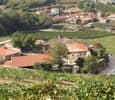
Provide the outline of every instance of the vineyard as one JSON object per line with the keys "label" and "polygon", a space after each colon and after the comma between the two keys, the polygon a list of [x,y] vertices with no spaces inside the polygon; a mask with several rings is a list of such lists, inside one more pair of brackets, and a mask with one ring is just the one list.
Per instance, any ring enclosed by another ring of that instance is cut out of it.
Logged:
{"label": "vineyard", "polygon": [[33,70],[21,69],[15,69],[1,68],[0,71],[0,80],[7,80],[5,81],[0,81],[0,100],[47,100],[48,98],[51,100],[114,100],[115,98],[115,76],[97,75],[78,75],[66,73],[60,73],[43,71],[39,70],[37,71]]}
{"label": "vineyard", "polygon": [[89,29],[82,29],[76,32],[62,32],[58,31],[60,32],[54,31],[46,31],[32,32],[30,32],[26,31],[28,32],[25,31],[20,33],[27,34],[34,34],[37,38],[42,39],[44,39],[44,37],[48,39],[57,38],[58,35],[62,35],[60,36],[70,38],[77,39],[75,38],[85,39],[89,39],[100,38],[104,37],[111,36],[115,35],[114,33],[104,31],[100,31]]}

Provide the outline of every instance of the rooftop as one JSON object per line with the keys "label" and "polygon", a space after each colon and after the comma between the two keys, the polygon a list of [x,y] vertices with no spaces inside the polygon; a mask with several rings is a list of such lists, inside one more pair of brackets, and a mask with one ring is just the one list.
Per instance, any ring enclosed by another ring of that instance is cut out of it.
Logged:
{"label": "rooftop", "polygon": [[75,43],[67,44],[66,45],[67,48],[69,52],[87,52],[89,47],[86,43],[76,42]]}
{"label": "rooftop", "polygon": [[6,56],[12,55],[18,53],[20,52],[18,51],[12,50],[3,48],[0,48],[0,56],[3,56],[1,57]]}
{"label": "rooftop", "polygon": [[41,63],[45,62],[49,59],[47,58],[50,58],[50,56],[46,54],[37,54],[35,55],[21,56],[17,57],[13,57],[11,61],[8,61],[4,63],[5,66],[9,66],[18,67],[30,67],[34,65],[34,64],[38,62]]}

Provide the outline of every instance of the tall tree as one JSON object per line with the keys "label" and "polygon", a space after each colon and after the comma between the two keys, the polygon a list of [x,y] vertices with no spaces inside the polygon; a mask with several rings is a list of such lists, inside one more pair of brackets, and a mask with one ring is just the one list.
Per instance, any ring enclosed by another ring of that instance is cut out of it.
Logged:
{"label": "tall tree", "polygon": [[63,58],[67,57],[68,50],[67,50],[66,46],[58,42],[56,42],[55,41],[54,46],[52,46],[50,50],[49,50],[52,57],[53,57],[53,61],[51,61],[55,64],[59,64],[59,66],[62,66],[62,62],[63,64],[62,59]]}

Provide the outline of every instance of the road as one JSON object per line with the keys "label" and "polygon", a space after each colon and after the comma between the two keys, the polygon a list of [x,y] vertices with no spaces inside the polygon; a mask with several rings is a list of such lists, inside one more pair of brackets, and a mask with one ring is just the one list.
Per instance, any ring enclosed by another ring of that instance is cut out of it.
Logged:
{"label": "road", "polygon": [[0,43],[0,46],[2,46],[6,44],[6,43],[10,43],[11,41],[11,39],[5,41],[1,41]]}
{"label": "road", "polygon": [[113,74],[111,75],[115,75],[115,55],[110,57],[109,58],[108,68],[107,66],[101,73],[108,74],[109,75]]}

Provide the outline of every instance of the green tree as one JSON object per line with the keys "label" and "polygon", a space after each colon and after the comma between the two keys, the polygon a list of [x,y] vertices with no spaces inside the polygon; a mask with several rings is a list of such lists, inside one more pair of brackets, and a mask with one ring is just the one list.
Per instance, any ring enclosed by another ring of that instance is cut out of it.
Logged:
{"label": "green tree", "polygon": [[21,34],[17,32],[18,33],[13,34],[12,37],[13,46],[15,47],[22,48],[23,46],[23,42],[26,36],[25,34]]}
{"label": "green tree", "polygon": [[59,64],[59,66],[62,66],[63,62],[62,63],[62,58],[68,57],[67,56],[68,51],[66,47],[66,46],[58,42],[55,42],[54,44],[49,51],[50,51],[50,53],[53,58],[53,59],[52,63],[55,64]]}
{"label": "green tree", "polygon": [[22,51],[23,49],[32,50],[33,51],[35,47],[35,43],[36,37],[34,35],[30,34],[26,35],[28,34],[23,34],[16,32],[18,33],[16,33],[12,35],[12,39],[14,47],[17,47],[21,49]]}
{"label": "green tree", "polygon": [[[7,34],[12,33],[18,31],[33,30],[37,30],[39,29],[48,27],[52,25],[52,23],[51,19],[43,14],[38,15],[36,14],[32,14],[28,12],[22,10],[6,9],[6,10],[0,13],[0,28],[2,32],[0,32],[4,35],[6,32]],[[5,27],[5,31],[4,29]]]}
{"label": "green tree", "polygon": [[108,54],[106,50],[106,47],[105,49],[103,45],[99,43],[95,43],[94,46],[95,50],[96,48],[97,54],[98,59],[104,59],[104,60],[106,64],[109,60]]}
{"label": "green tree", "polygon": [[97,58],[94,56],[89,56],[89,57],[85,59],[84,63],[84,67],[81,68],[81,72],[86,73],[96,73],[98,67]]}

